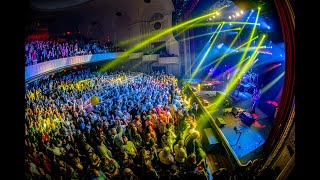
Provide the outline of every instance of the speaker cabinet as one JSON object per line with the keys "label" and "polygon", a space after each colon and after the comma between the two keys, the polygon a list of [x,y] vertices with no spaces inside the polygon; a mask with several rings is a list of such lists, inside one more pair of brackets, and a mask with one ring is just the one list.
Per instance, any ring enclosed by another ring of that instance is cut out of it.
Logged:
{"label": "speaker cabinet", "polygon": [[204,136],[202,140],[203,150],[207,152],[208,153],[213,152],[218,148],[221,143],[215,136],[211,128],[205,128],[204,131]]}
{"label": "speaker cabinet", "polygon": [[226,124],[226,123],[223,118],[219,117],[217,119],[216,117],[216,122],[220,128],[225,126]]}
{"label": "speaker cabinet", "polygon": [[235,117],[239,112],[238,109],[234,107],[232,109],[232,113]]}

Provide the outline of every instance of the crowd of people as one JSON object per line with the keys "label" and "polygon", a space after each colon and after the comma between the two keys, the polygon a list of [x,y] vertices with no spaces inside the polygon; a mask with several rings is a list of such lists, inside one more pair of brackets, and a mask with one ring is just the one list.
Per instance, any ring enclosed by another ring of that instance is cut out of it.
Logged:
{"label": "crowd of people", "polygon": [[[196,102],[185,106],[186,95],[179,89],[176,78],[170,74],[158,73],[147,74],[131,72],[96,72],[89,69],[84,69],[64,75],[47,76],[31,84],[26,88],[25,115],[26,120],[25,129],[25,144],[26,148],[25,157],[25,175],[27,179],[157,179],[208,179],[206,159],[206,154],[202,148],[200,134],[195,129],[198,123],[195,115],[197,111]],[[93,102],[91,97],[97,97],[100,102]]]}
{"label": "crowd of people", "polygon": [[25,42],[25,59],[26,57],[25,65],[28,66],[43,62],[57,59],[62,58],[76,56],[80,55],[97,54],[112,52],[119,52],[125,50],[115,46],[109,42],[103,45],[100,41],[94,42],[90,42],[84,39],[85,38],[71,37],[66,38],[64,37],[55,36],[51,36],[46,38],[32,39],[27,39]]}

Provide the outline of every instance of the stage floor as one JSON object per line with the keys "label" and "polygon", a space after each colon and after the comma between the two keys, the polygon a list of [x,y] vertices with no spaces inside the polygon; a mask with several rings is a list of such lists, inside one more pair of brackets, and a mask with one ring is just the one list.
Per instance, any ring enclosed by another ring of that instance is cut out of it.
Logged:
{"label": "stage floor", "polygon": [[[256,113],[252,115],[256,117],[250,127],[244,124],[241,120],[236,118],[232,113],[223,113],[223,109],[221,108],[210,110],[210,106],[215,103],[214,102],[216,98],[216,93],[218,92],[223,95],[226,95],[221,91],[208,91],[202,90],[199,92],[194,92],[197,96],[208,101],[209,106],[205,106],[210,114],[215,119],[218,117],[223,118],[226,124],[226,125],[220,128],[220,129],[232,148],[235,154],[242,164],[246,164],[250,160],[260,157],[261,153],[261,147],[265,141],[272,124],[273,117],[269,117],[260,109],[256,108]],[[242,111],[250,112],[252,103],[251,100],[251,94],[247,92],[239,92],[238,96],[232,95],[227,95],[226,97],[232,106]],[[235,125],[241,131],[241,135],[234,130]]]}

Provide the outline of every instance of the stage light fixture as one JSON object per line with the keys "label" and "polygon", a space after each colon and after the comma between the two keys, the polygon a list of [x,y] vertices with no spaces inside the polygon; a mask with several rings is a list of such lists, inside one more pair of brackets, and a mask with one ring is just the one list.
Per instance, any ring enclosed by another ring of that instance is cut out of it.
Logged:
{"label": "stage light fixture", "polygon": [[231,16],[235,18],[235,15],[233,15]]}
{"label": "stage light fixture", "polygon": [[215,16],[213,16],[211,17],[215,18]]}
{"label": "stage light fixture", "polygon": [[252,10],[250,11],[254,12],[254,10]]}
{"label": "stage light fixture", "polygon": [[269,29],[270,29],[270,26],[266,27]]}
{"label": "stage light fixture", "polygon": [[231,19],[231,16],[229,16],[229,19]]}
{"label": "stage light fixture", "polygon": [[221,47],[225,44],[223,43],[219,43],[221,44],[217,45],[217,48],[220,49],[221,49]]}
{"label": "stage light fixture", "polygon": [[209,18],[210,21],[213,19]]}
{"label": "stage light fixture", "polygon": [[236,13],[236,16],[240,16],[240,14],[238,13]]}
{"label": "stage light fixture", "polygon": [[241,9],[240,13],[243,14],[243,11]]}
{"label": "stage light fixture", "polygon": [[217,13],[215,14],[219,16],[221,14],[219,12],[215,12]]}
{"label": "stage light fixture", "polygon": [[258,7],[259,10],[262,8]]}

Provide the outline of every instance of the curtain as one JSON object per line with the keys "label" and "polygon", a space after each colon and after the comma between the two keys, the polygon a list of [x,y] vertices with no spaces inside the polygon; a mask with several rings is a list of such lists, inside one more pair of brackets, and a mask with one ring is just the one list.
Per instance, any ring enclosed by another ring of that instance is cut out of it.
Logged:
{"label": "curtain", "polygon": [[280,139],[282,133],[289,119],[293,106],[295,102],[294,98],[295,96],[295,57],[295,29],[294,16],[289,0],[274,0],[276,6],[281,25],[285,48],[286,58],[285,73],[284,78],[284,82],[281,100],[279,104],[278,112],[274,120],[271,128],[265,143],[263,147],[265,153],[270,154],[277,144]]}

